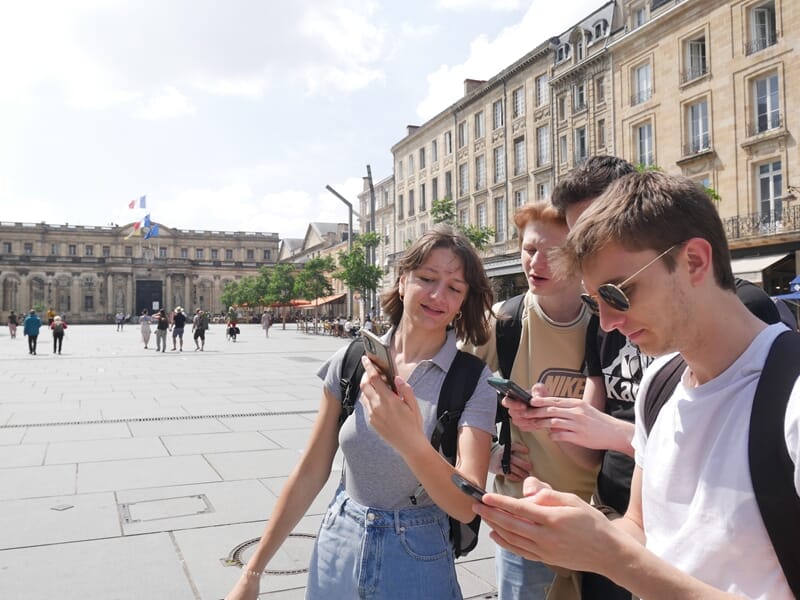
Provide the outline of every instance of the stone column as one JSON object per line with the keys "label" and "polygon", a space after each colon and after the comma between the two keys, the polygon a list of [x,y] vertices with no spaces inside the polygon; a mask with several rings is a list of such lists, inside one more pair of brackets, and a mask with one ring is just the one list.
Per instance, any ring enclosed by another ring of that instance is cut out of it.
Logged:
{"label": "stone column", "polygon": [[72,278],[70,289],[70,302],[69,302],[71,317],[74,317],[83,313],[83,307],[81,301],[80,272],[71,272]]}
{"label": "stone column", "polygon": [[163,308],[168,312],[174,308],[172,305],[173,300],[173,294],[172,290],[173,286],[171,274],[167,273],[164,278],[165,280],[164,284],[163,301]]}
{"label": "stone column", "polygon": [[133,273],[128,273],[130,274],[126,274],[127,282],[126,289],[127,293],[126,304],[126,314],[131,314],[133,317],[135,310],[135,297],[134,299]]}

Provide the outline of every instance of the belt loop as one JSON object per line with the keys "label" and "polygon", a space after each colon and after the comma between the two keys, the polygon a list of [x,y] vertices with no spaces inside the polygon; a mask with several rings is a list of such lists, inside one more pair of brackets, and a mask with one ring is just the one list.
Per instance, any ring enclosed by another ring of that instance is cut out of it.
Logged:
{"label": "belt loop", "polygon": [[395,509],[394,514],[394,519],[395,531],[398,535],[403,529],[402,525],[401,527],[401,522],[400,511]]}

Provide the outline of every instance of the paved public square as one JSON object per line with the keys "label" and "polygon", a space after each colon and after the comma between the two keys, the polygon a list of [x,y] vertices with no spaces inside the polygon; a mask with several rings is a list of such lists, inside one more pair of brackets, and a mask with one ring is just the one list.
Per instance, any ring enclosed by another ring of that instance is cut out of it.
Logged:
{"label": "paved public square", "polygon": [[[226,341],[224,325],[211,325],[204,352],[196,352],[188,334],[182,351],[155,352],[155,335],[145,351],[136,324],[117,332],[114,325],[73,325],[67,329],[61,356],[53,354],[51,333],[43,326],[37,356],[29,355],[21,327],[13,341],[4,325],[0,333],[0,599],[221,600],[239,576],[239,562],[246,561],[283,484],[307,442],[321,394],[321,381],[314,375],[324,360],[347,340],[299,332],[295,325],[273,326],[268,340],[258,325],[242,325],[238,342]],[[341,460],[337,460],[329,482],[274,561],[262,581],[262,599],[303,599],[307,561],[320,519],[340,477]],[[458,573],[465,598],[495,598],[493,546],[484,527],[478,548],[458,563]]]}

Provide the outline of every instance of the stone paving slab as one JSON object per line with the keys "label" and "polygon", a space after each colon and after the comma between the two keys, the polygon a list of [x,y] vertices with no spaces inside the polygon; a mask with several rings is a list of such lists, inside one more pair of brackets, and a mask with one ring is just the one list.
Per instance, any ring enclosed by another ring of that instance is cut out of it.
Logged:
{"label": "stone paving slab", "polygon": [[51,496],[45,498],[5,501],[0,503],[0,548],[5,549],[18,547],[59,544],[94,539],[119,537],[122,532],[114,493],[107,493]]}
{"label": "stone paving slab", "polygon": [[156,534],[80,542],[0,551],[0,573],[2,573],[2,597],[10,599],[41,600],[49,599],[68,600],[106,599],[123,600],[196,600],[203,597],[196,593],[185,570],[171,534]]}
{"label": "stone paving slab", "polygon": [[143,438],[58,442],[49,444],[45,464],[85,463],[109,461],[125,459],[164,457],[170,454],[159,438]]}
{"label": "stone paving slab", "polygon": [[78,464],[77,488],[79,493],[113,490],[136,489],[143,487],[157,487],[216,481],[222,479],[202,456],[180,456],[158,458],[119,460]]}
{"label": "stone paving slab", "polygon": [[[225,342],[223,325],[211,325],[205,352],[195,352],[188,338],[183,352],[144,350],[136,326],[117,333],[114,326],[73,326],[69,328],[62,356],[49,354],[49,333],[40,337],[40,354],[28,356],[24,339],[8,340],[7,328],[0,328],[0,380],[4,381],[0,410],[0,599],[119,599],[220,600],[239,576],[238,568],[224,562],[238,546],[258,537],[288,476],[306,446],[320,402],[322,386],[315,372],[345,340],[274,327],[268,340],[257,325],[244,325],[238,343]],[[466,598],[495,598],[493,545],[485,533],[475,551],[456,565]],[[342,462],[338,452],[330,479],[295,530],[299,534],[313,534],[338,484]],[[305,573],[265,576],[261,598],[292,600],[304,597]],[[290,539],[271,566],[277,570],[305,569],[313,540],[302,536]]]}

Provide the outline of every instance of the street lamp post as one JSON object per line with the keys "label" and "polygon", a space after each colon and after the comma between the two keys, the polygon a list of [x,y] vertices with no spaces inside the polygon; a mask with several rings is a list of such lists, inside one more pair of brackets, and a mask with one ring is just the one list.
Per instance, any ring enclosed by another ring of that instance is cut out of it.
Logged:
{"label": "street lamp post", "polygon": [[[349,214],[348,229],[348,254],[352,249],[353,219],[353,208],[352,204],[329,185],[326,185],[326,189],[334,195],[348,207]],[[352,299],[352,291],[348,286],[348,314],[351,318],[353,314]]]}

